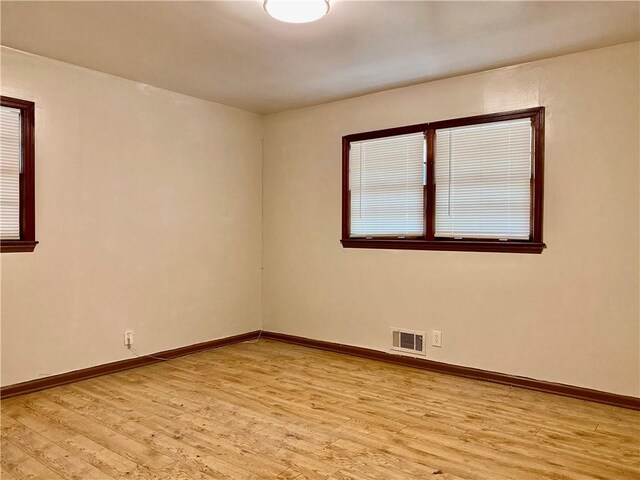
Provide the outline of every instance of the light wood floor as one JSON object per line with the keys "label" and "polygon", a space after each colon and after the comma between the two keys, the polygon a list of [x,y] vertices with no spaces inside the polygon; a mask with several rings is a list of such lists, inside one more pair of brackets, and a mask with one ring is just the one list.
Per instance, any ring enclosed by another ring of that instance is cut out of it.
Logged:
{"label": "light wood floor", "polygon": [[632,411],[310,349],[263,340],[258,343],[236,345],[2,401],[2,479],[259,479],[492,479],[595,479],[618,480],[640,478],[640,413]]}

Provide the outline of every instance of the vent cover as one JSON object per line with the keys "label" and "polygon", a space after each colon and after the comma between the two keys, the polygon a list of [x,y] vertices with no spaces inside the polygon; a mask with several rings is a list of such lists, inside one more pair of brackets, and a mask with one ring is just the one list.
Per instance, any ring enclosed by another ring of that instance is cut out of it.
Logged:
{"label": "vent cover", "polygon": [[392,345],[391,349],[394,350],[416,354],[426,355],[426,346],[424,340],[425,336],[424,332],[419,332],[394,328],[392,330]]}

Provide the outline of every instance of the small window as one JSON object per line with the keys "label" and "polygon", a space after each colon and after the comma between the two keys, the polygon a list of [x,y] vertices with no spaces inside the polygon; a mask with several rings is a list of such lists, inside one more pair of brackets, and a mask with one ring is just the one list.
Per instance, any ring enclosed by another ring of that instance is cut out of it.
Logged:
{"label": "small window", "polygon": [[545,246],[542,240],[542,213],[544,134],[544,107],[437,122],[352,135],[343,137],[343,228],[342,243],[344,247],[482,251],[540,253]]}
{"label": "small window", "polygon": [[35,239],[34,165],[34,106],[33,102],[2,96],[0,110],[0,247],[2,252],[32,252],[38,242]]}

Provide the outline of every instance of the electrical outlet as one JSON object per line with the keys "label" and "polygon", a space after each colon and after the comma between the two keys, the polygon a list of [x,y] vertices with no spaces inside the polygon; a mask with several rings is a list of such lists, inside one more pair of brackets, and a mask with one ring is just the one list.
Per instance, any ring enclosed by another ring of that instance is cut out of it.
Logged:
{"label": "electrical outlet", "polygon": [[128,329],[124,331],[124,346],[128,348],[131,348],[133,344],[134,330]]}
{"label": "electrical outlet", "polygon": [[433,330],[432,333],[432,346],[437,347],[442,347],[442,332],[438,330]]}

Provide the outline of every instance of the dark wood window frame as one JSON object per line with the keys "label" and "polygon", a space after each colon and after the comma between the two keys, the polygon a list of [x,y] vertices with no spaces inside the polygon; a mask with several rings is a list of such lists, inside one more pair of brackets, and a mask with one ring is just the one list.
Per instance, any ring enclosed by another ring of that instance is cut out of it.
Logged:
{"label": "dark wood window frame", "polygon": [[[539,254],[546,246],[543,242],[543,188],[544,166],[544,107],[536,107],[527,109],[412,125],[349,135],[342,137],[342,245],[346,248],[355,248],[433,250],[487,252],[533,253]],[[439,129],[489,123],[524,118],[531,118],[533,145],[531,195],[531,234],[529,240],[453,239],[435,238],[435,194],[436,186],[434,182],[435,148],[435,132]],[[349,157],[350,146],[353,142],[424,131],[427,141],[426,163],[425,208],[424,235],[416,238],[350,238]]]}
{"label": "dark wood window frame", "polygon": [[19,179],[19,194],[20,240],[10,240],[0,239],[0,249],[1,253],[12,252],[32,252],[38,243],[35,239],[35,134],[34,130],[35,110],[34,102],[4,96],[0,96],[0,102],[2,106],[19,109],[21,113],[21,126],[22,168]]}

